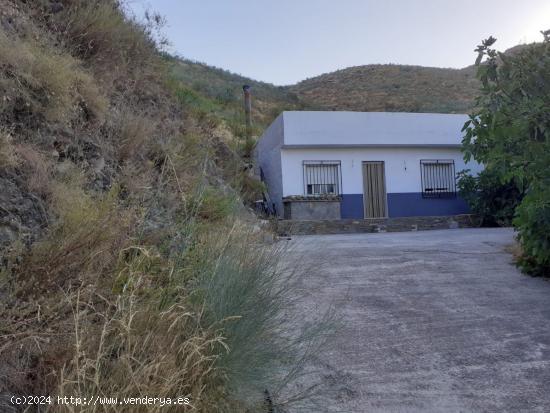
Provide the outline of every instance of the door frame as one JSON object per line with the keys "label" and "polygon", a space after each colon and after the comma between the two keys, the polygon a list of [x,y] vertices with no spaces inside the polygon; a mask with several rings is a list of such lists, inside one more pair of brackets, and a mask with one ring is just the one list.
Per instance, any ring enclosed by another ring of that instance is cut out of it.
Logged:
{"label": "door frame", "polygon": [[[361,166],[362,179],[363,195],[363,211],[364,219],[375,219],[388,218],[389,215],[388,210],[388,199],[386,178],[386,174],[385,161],[376,161],[373,160],[369,161],[362,161]],[[382,165],[382,178],[384,193],[384,212],[385,212],[384,216],[378,217],[367,217],[367,210],[365,180],[365,165],[371,163],[376,163]]]}

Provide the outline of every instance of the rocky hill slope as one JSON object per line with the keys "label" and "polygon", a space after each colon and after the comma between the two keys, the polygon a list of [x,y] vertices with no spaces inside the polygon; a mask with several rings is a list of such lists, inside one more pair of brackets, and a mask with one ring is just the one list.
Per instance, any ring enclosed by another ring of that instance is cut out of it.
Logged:
{"label": "rocky hill slope", "polygon": [[[389,64],[375,64],[352,67],[310,78],[290,86],[279,87],[260,82],[200,63],[180,59],[176,71],[182,72],[180,78],[189,88],[222,102],[240,104],[240,88],[244,83],[252,85],[255,100],[256,120],[259,126],[264,127],[282,110],[302,109],[317,110],[387,111],[450,113],[467,113],[473,106],[480,86],[474,65],[459,69],[442,68]],[[526,45],[519,45],[503,52],[508,55],[523,49]]]}
{"label": "rocky hill slope", "polygon": [[[282,275],[276,253],[266,243],[268,235],[245,206],[248,194],[254,198],[263,186],[252,178],[241,154],[245,154],[238,120],[240,105],[191,88],[182,81],[188,68],[176,75],[173,62],[161,54],[152,34],[162,19],[152,14],[144,24],[128,18],[118,0],[0,0],[0,411],[44,412],[43,405],[13,405],[11,396],[40,395],[78,397],[155,397],[187,399],[196,412],[237,411],[261,411],[267,389],[284,389],[282,374],[297,365],[307,343],[290,343],[282,324],[292,281]],[[158,405],[117,406],[116,412],[159,412]],[[49,409],[57,412],[92,411],[82,406],[53,404]],[[290,395],[270,394],[271,403]]]}
{"label": "rocky hill slope", "polygon": [[279,87],[260,82],[200,63],[180,59],[174,69],[181,81],[191,89],[219,102],[241,105],[241,87],[244,83],[253,85],[254,106],[257,125],[265,127],[280,111],[297,109],[316,110],[387,111],[426,112],[445,113],[464,113],[473,107],[479,83],[475,76],[475,68],[472,66],[461,69],[434,68],[418,66],[394,65],[369,65],[352,67],[311,78],[290,86]]}
{"label": "rocky hill slope", "polygon": [[305,80],[289,88],[293,92],[306,104],[326,110],[379,111],[395,111],[449,113],[463,113],[472,108],[479,85],[473,66],[461,70],[399,65],[364,65],[341,70]]}

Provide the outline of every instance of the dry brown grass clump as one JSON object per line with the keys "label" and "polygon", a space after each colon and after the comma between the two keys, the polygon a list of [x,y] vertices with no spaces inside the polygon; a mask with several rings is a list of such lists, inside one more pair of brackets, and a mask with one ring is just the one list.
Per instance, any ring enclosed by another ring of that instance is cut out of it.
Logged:
{"label": "dry brown grass clump", "polygon": [[194,410],[207,412],[216,410],[213,398],[216,386],[222,384],[220,373],[214,369],[215,355],[226,348],[222,337],[218,332],[202,327],[202,315],[198,313],[180,297],[163,306],[161,297],[151,297],[151,285],[156,275],[162,277],[163,273],[153,269],[158,263],[156,254],[148,249],[132,247],[124,251],[135,256],[120,269],[122,280],[120,294],[98,308],[91,302],[81,302],[78,294],[73,294],[71,299],[74,315],[74,355],[62,370],[56,394],[71,396],[80,394],[90,398],[101,397],[116,397],[120,400],[125,397],[189,398],[190,406],[162,406],[158,403],[147,405],[67,407],[57,411],[102,412],[149,412]]}
{"label": "dry brown grass clump", "polygon": [[35,147],[31,145],[23,143],[16,146],[15,151],[18,160],[18,164],[23,171],[25,178],[27,190],[44,198],[49,197],[53,170],[53,160],[48,158],[47,155],[40,151]]}
{"label": "dry brown grass clump", "polygon": [[9,36],[0,30],[0,89],[3,94],[4,106],[1,115],[6,118],[12,118],[16,121],[22,122],[26,119],[36,116],[47,121],[60,122],[67,122],[81,111],[85,111],[87,117],[102,118],[107,107],[107,101],[96,85],[92,77],[79,65],[78,61],[67,54],[53,50],[35,40]]}
{"label": "dry brown grass clump", "polygon": [[[74,56],[88,63],[105,86],[109,87],[114,83],[126,82],[144,76],[154,79],[158,76],[155,72],[161,70],[157,53],[157,49],[163,42],[153,35],[163,23],[161,16],[148,14],[147,19],[144,23],[135,21],[124,12],[123,2],[115,0],[63,0],[63,10],[53,16],[52,20],[47,23],[58,35],[63,42],[67,50]],[[134,87],[143,87],[150,86],[150,81],[140,84],[135,83]]]}
{"label": "dry brown grass clump", "polygon": [[0,129],[0,168],[11,168],[16,166],[20,162],[17,156],[15,147],[13,143],[13,139],[11,135],[8,131]]}
{"label": "dry brown grass clump", "polygon": [[116,187],[108,194],[94,198],[79,189],[61,184],[55,184],[52,189],[52,205],[57,216],[46,237],[35,245],[26,259],[26,266],[18,276],[26,295],[41,296],[45,290],[53,288],[58,290],[75,286],[101,283],[106,271],[113,267],[118,257],[118,252],[127,244],[130,228],[136,217],[131,209],[123,209],[118,207]]}

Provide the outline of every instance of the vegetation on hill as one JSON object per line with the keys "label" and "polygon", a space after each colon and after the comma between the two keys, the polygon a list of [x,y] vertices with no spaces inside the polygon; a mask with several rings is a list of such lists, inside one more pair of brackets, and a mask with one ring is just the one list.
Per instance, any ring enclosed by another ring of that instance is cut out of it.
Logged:
{"label": "vegetation on hill", "polygon": [[[86,397],[187,397],[196,411],[262,411],[268,389],[270,403],[281,405],[298,398],[285,386],[298,375],[296,369],[322,337],[315,331],[292,332],[287,313],[295,272],[281,266],[279,248],[265,244],[268,235],[243,205],[243,195],[257,188],[238,152],[240,143],[228,123],[228,111],[238,103],[190,90],[174,72],[173,62],[161,55],[153,33],[161,18],[152,14],[144,24],[128,19],[117,0],[0,0],[0,255],[0,411],[44,411],[43,406],[13,405],[9,396],[44,395]],[[162,408],[158,405],[51,405],[46,411],[101,411],[132,412],[181,411],[182,407]]]}
{"label": "vegetation on hill", "polygon": [[399,65],[368,65],[349,68],[311,78],[290,86],[279,87],[260,82],[200,63],[178,58],[174,67],[175,76],[192,91],[213,100],[218,105],[225,103],[235,111],[235,105],[241,105],[241,85],[250,83],[253,87],[255,118],[258,126],[265,127],[283,110],[340,110],[363,111],[397,111],[451,113],[464,113],[472,108],[479,85],[473,66],[461,70]]}
{"label": "vegetation on hill", "polygon": [[254,98],[254,109],[256,117],[256,122],[263,126],[269,123],[273,117],[278,115],[283,108],[298,108],[300,104],[297,96],[285,87],[279,87],[263,82],[256,81],[219,68],[212,67],[202,63],[195,62],[182,58],[178,58],[174,60],[173,72],[175,78],[188,85],[194,90],[202,95],[214,100],[220,104],[235,105],[241,107],[243,98],[242,86],[246,84],[252,87]]}
{"label": "vegetation on hill", "polygon": [[302,81],[289,89],[294,92],[307,104],[314,105],[325,110],[380,111],[428,112],[443,113],[463,113],[472,108],[479,85],[474,70],[470,67],[458,70],[450,69],[400,65],[367,65],[343,69]]}
{"label": "vegetation on hill", "polygon": [[517,231],[522,251],[518,264],[527,272],[537,275],[550,275],[550,55],[550,31],[543,32],[544,41],[508,54],[499,53],[492,48],[495,38],[486,39],[478,48],[479,56],[477,60],[479,78],[482,86],[476,109],[465,126],[464,151],[467,159],[473,158],[485,165],[484,172],[467,185],[462,185],[474,207],[485,206],[481,211],[484,215],[509,217],[513,213],[513,224]]}
{"label": "vegetation on hill", "polygon": [[[234,103],[230,106],[233,111],[241,104],[241,85],[250,83],[253,87],[256,122],[261,129],[283,110],[301,109],[312,110],[389,111],[448,113],[467,113],[473,109],[480,86],[475,67],[471,66],[460,69],[439,68],[390,64],[380,65],[374,64],[347,68],[301,81],[295,85],[280,87],[260,82],[200,63],[180,59],[175,67],[176,76],[193,92],[213,100],[217,103]],[[524,44],[505,51],[505,55],[514,55],[524,49]]]}
{"label": "vegetation on hill", "polygon": [[253,103],[253,135],[258,136],[283,110],[299,110],[305,108],[297,96],[286,88],[260,82],[217,68],[182,58],[166,57],[169,63],[173,80],[179,83],[179,95],[182,100],[193,106],[197,110],[201,111],[203,115],[223,119],[233,135],[242,138],[245,134],[244,126],[243,97],[243,85],[248,85],[252,87]]}

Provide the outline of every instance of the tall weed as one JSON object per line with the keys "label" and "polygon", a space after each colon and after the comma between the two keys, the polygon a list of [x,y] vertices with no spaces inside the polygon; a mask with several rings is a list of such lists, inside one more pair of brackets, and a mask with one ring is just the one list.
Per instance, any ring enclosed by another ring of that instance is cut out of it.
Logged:
{"label": "tall weed", "polygon": [[194,261],[197,277],[197,288],[194,298],[205,304],[204,317],[214,330],[220,331],[228,350],[220,355],[215,364],[224,374],[227,386],[231,393],[240,400],[245,400],[257,409],[263,402],[266,389],[275,404],[288,404],[292,400],[308,405],[306,400],[312,394],[292,395],[290,388],[305,371],[304,366],[312,356],[318,355],[332,328],[331,314],[321,314],[314,324],[300,331],[295,330],[298,315],[292,312],[293,302],[300,298],[297,287],[301,269],[285,267],[284,262],[285,247],[278,245],[266,246],[262,241],[261,234],[251,232],[235,222],[231,227],[219,228],[205,236],[195,246],[201,259]]}

